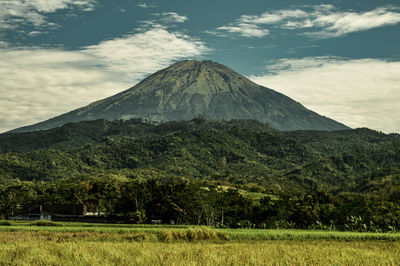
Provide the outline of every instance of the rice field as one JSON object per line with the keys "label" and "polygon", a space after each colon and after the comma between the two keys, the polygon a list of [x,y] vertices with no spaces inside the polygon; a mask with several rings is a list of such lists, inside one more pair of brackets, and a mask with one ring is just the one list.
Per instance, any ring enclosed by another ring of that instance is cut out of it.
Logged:
{"label": "rice field", "polygon": [[199,227],[152,225],[125,225],[105,224],[61,223],[57,226],[42,226],[34,225],[30,222],[14,222],[10,225],[0,226],[0,265],[289,265],[398,265],[400,261],[400,234],[357,233],[353,232],[295,230],[228,229],[213,229],[206,227]]}

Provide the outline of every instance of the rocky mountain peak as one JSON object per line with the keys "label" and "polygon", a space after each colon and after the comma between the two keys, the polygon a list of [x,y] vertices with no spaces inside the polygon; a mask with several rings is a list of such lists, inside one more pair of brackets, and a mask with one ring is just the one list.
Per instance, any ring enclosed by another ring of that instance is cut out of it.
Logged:
{"label": "rocky mountain peak", "polygon": [[253,119],[265,123],[269,123],[272,127],[282,130],[314,129],[323,130],[335,130],[346,129],[346,126],[328,118],[319,115],[307,109],[299,103],[280,93],[256,84],[233,70],[221,64],[211,61],[184,60],[176,63],[151,75],[131,88],[118,94],[91,104],[87,106],[32,126],[19,129],[16,131],[28,131],[56,127],[69,122],[75,122],[85,120],[106,119],[111,120],[137,118],[141,118],[148,121],[161,122],[175,120],[189,120],[201,115],[213,119]]}

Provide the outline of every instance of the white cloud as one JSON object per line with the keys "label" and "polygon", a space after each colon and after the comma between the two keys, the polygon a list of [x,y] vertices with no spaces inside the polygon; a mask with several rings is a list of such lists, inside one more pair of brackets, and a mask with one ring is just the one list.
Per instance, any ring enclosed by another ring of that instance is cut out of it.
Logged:
{"label": "white cloud", "polygon": [[280,10],[273,12],[266,12],[258,16],[253,15],[253,16],[246,15],[240,16],[242,17],[238,20],[243,23],[260,24],[274,24],[286,19],[301,18],[306,17],[307,13],[304,11],[298,9],[296,10]]}
{"label": "white cloud", "polygon": [[164,12],[160,14],[162,15],[161,21],[169,23],[182,23],[188,20],[188,17],[181,15],[175,12]]}
{"label": "white cloud", "polygon": [[145,31],[157,28],[161,29],[176,28],[176,23],[182,23],[188,20],[188,16],[181,15],[175,12],[163,12],[161,13],[153,13],[151,14],[154,18],[150,20],[141,21],[141,26],[136,30],[141,31]]}
{"label": "white cloud", "polygon": [[384,8],[378,8],[371,11],[359,13],[353,12],[329,12],[318,14],[318,12],[312,22],[315,27],[320,27],[322,31],[311,33],[310,34],[321,37],[335,37],[354,32],[365,31],[371,29],[400,23],[400,13]]}
{"label": "white cloud", "polygon": [[54,26],[54,24],[47,21],[47,14],[56,12],[56,11],[64,9],[75,9],[85,11],[91,11],[95,8],[97,0],[28,0],[30,1],[22,0],[2,0],[0,7],[0,30],[16,29],[22,25],[32,25],[35,27]]}
{"label": "white cloud", "polygon": [[95,56],[101,58],[110,70],[128,75],[130,79],[136,81],[147,74],[169,65],[175,60],[198,56],[208,52],[210,50],[200,41],[192,38],[186,35],[176,32],[169,32],[164,27],[159,26],[151,29],[145,32],[104,41],[97,45],[89,46],[84,49],[85,52]]}
{"label": "white cloud", "polygon": [[260,15],[243,15],[233,23],[226,26],[218,27],[213,33],[218,35],[227,36],[220,32],[238,33],[242,36],[247,37],[262,37],[268,34],[268,29],[274,27],[289,30],[303,30],[302,34],[322,38],[339,37],[353,32],[364,31],[371,29],[400,23],[400,12],[394,8],[377,8],[373,10],[364,12],[344,11],[339,10],[331,5],[319,5],[311,7],[305,7],[304,10],[298,9],[278,10],[270,12],[265,12]]}
{"label": "white cloud", "polygon": [[136,5],[139,7],[146,8],[148,8],[148,5],[145,3],[140,3]]}
{"label": "white cloud", "polygon": [[0,79],[0,132],[41,121],[69,111],[114,94],[130,87],[147,75],[171,64],[176,60],[195,57],[207,52],[208,48],[201,42],[181,33],[170,32],[160,26],[144,32],[125,36],[102,42],[96,45],[85,47],[78,51],[67,51],[59,49],[32,48],[14,49],[6,48],[0,49],[0,76],[5,78]]}
{"label": "white cloud", "polygon": [[127,88],[129,84],[125,79],[124,75],[99,68],[95,66],[97,59],[81,52],[75,52],[50,49],[27,49],[21,50],[0,50],[0,76],[5,78],[0,79],[0,121],[0,132],[24,125],[40,121],[85,105],[97,99],[112,95],[122,89]]}
{"label": "white cloud", "polygon": [[[25,5],[29,5],[34,9],[40,12],[51,13],[61,9],[71,8],[76,7],[81,9],[85,11],[89,11],[93,10],[96,4],[96,0],[30,0],[24,2]],[[13,0],[17,2],[19,1],[17,0]]]}
{"label": "white cloud", "polygon": [[30,36],[37,36],[43,33],[39,31],[32,31],[27,34]]}
{"label": "white cloud", "polygon": [[282,59],[267,67],[269,74],[257,76],[251,76],[250,79],[257,83],[276,90],[300,102],[312,110],[346,124],[351,127],[367,127],[387,132],[400,132],[400,120],[396,114],[400,114],[400,62],[377,59],[369,59],[347,60],[343,58],[327,57],[314,57],[299,59]]}
{"label": "white cloud", "polygon": [[153,8],[158,6],[154,3],[149,3],[141,2],[137,4],[137,7],[146,8]]}
{"label": "white cloud", "polygon": [[217,28],[217,31],[225,31],[231,33],[236,33],[240,35],[240,36],[249,37],[261,37],[265,36],[269,34],[269,31],[265,29],[261,29],[259,26],[252,24],[245,23],[241,23],[234,26],[222,26]]}

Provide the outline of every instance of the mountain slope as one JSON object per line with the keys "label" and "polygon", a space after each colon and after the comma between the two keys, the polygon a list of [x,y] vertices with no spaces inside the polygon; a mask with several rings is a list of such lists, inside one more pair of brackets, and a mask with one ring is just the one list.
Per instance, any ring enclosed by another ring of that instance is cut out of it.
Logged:
{"label": "mountain slope", "polygon": [[[115,138],[132,137],[136,138],[151,137],[157,137],[168,134],[184,131],[189,131],[205,129],[222,130],[226,130],[234,128],[241,128],[256,132],[267,132],[280,138],[268,138],[275,145],[284,145],[289,143],[283,140],[288,138],[289,140],[307,145],[323,156],[328,156],[348,151],[370,149],[378,149],[395,141],[400,141],[399,134],[386,134],[365,128],[350,130],[324,131],[279,131],[255,120],[232,120],[228,121],[218,120],[211,120],[200,118],[196,118],[188,121],[173,121],[162,123],[157,125],[148,123],[144,123],[139,119],[121,120],[109,121],[102,119],[69,123],[59,127],[45,130],[19,133],[8,133],[0,134],[0,153],[13,152],[29,152],[41,149],[50,149],[67,150],[74,149],[87,144],[101,142],[108,138]],[[259,138],[252,139],[250,135],[245,137],[248,141],[252,141],[254,146],[262,149],[264,145]]]}
{"label": "mountain slope", "polygon": [[346,126],[333,120],[319,115],[307,109],[299,103],[280,93],[256,84],[239,74],[223,65],[210,61],[199,62],[191,60],[179,62],[150,76],[131,88],[118,94],[46,121],[31,126],[23,127],[13,131],[18,132],[32,131],[57,127],[70,122],[76,122],[86,120],[105,119],[110,120],[140,118],[150,121],[159,122],[178,120],[189,120],[199,116],[203,116],[213,119],[253,119],[264,123],[268,123],[273,127],[280,130],[297,130],[301,129],[316,130],[336,130],[349,129]]}
{"label": "mountain slope", "polygon": [[140,138],[145,137],[153,137],[185,130],[206,129],[214,128],[215,129],[227,129],[238,126],[253,130],[272,131],[276,131],[265,124],[252,120],[215,121],[198,118],[188,121],[174,121],[163,123],[156,125],[148,123],[144,123],[138,119],[109,121],[102,119],[90,121],[85,121],[69,123],[59,127],[45,130],[17,133],[8,133],[0,134],[0,153],[11,152],[29,152],[41,149],[52,149],[67,150],[77,148],[86,144],[100,142],[109,137],[113,138],[130,137]]}

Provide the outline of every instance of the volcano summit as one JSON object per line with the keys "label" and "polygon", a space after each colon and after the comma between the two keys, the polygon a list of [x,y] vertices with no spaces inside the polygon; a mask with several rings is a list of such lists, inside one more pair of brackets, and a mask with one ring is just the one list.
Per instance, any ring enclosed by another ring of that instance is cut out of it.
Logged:
{"label": "volcano summit", "polygon": [[174,64],[149,76],[131,88],[120,93],[51,119],[39,123],[14,130],[14,132],[22,132],[54,128],[70,122],[76,122],[86,120],[104,119],[111,120],[139,118],[149,121],[158,122],[177,120],[187,120],[202,116],[212,119],[221,119],[225,120],[238,119],[252,119],[269,124],[273,127],[280,130],[336,130],[349,129],[344,125],[307,109],[299,103],[286,96],[271,89],[258,85],[227,67],[211,61],[200,62],[192,60],[185,60]]}

